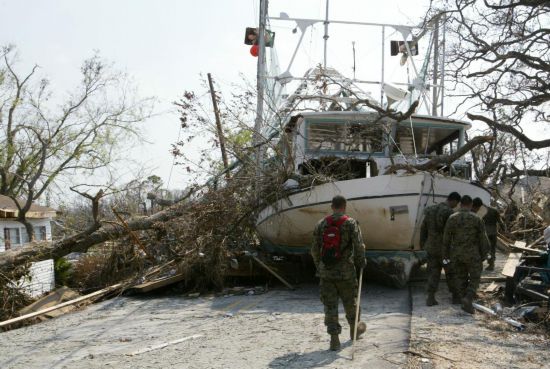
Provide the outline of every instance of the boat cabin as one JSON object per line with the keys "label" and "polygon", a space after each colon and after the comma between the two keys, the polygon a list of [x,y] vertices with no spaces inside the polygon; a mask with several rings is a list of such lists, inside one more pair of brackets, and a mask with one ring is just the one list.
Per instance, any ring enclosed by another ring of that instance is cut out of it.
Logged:
{"label": "boat cabin", "polygon": [[[284,150],[293,161],[295,171],[302,175],[315,173],[333,176],[341,180],[376,176],[383,173],[392,163],[401,163],[420,164],[429,160],[434,156],[451,154],[463,145],[465,131],[471,127],[469,123],[441,117],[414,115],[409,119],[399,122],[381,119],[377,113],[353,112],[329,112],[325,113],[305,113],[291,118],[285,128]],[[470,164],[461,159],[449,167],[441,166],[441,172],[469,180],[471,173]]]}

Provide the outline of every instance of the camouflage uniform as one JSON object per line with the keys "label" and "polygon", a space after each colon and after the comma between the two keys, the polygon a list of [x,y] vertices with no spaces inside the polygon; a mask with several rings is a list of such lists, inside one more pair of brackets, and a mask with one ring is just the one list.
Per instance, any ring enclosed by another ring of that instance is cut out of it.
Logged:
{"label": "camouflage uniform", "polygon": [[422,249],[426,250],[428,259],[427,264],[427,271],[428,275],[427,290],[428,294],[433,294],[437,291],[442,269],[445,269],[446,279],[448,288],[451,293],[455,293],[453,285],[453,277],[450,265],[443,265],[443,233],[446,222],[453,212],[452,208],[445,202],[427,207],[424,211],[424,218],[421,226],[420,239],[420,245]]}
{"label": "camouflage uniform", "polygon": [[491,256],[490,263],[494,264],[496,253],[497,231],[497,224],[504,226],[499,213],[496,209],[486,206],[487,212],[482,219],[484,220],[485,228],[489,243],[490,247],[490,254]]}
{"label": "camouflage uniform", "polygon": [[[318,223],[314,231],[311,252],[313,259],[320,277],[320,299],[324,305],[325,321],[328,333],[332,335],[341,333],[341,327],[338,320],[338,299],[341,298],[343,303],[347,321],[352,327],[355,319],[357,284],[357,271],[366,265],[365,248],[359,226],[356,220],[350,218],[342,224],[340,231],[341,239],[340,248],[342,257],[335,265],[325,266],[321,259],[321,251],[323,244],[323,233],[327,224],[324,218]],[[336,220],[345,214],[341,213],[334,213],[332,219]]]}
{"label": "camouflage uniform", "polygon": [[488,251],[488,242],[483,221],[477,216],[466,208],[461,208],[459,211],[449,217],[445,226],[443,238],[444,252],[445,259],[450,257],[453,268],[455,279],[455,285],[459,294],[462,296],[474,297],[481,279],[482,263],[485,258]]}

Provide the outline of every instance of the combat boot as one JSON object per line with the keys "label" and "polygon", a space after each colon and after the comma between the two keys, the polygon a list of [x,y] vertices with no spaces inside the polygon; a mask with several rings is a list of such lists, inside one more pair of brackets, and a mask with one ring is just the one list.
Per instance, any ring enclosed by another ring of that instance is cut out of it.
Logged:
{"label": "combat boot", "polygon": [[438,305],[438,303],[436,299],[435,298],[435,294],[433,293],[428,293],[428,298],[427,296],[426,304],[427,306],[431,306]]}
{"label": "combat boot", "polygon": [[333,334],[331,335],[330,346],[330,350],[333,351],[337,351],[339,350],[341,346],[338,334]]}
{"label": "combat boot", "polygon": [[[361,321],[358,323],[357,330],[357,339],[359,339],[360,338],[362,334],[366,332],[366,323]],[[352,324],[350,327],[350,339],[353,340],[354,331],[354,327]]]}
{"label": "combat boot", "polygon": [[454,305],[458,305],[462,303],[460,296],[458,293],[453,293],[452,296],[452,304]]}
{"label": "combat boot", "polygon": [[484,269],[487,271],[494,271],[494,261],[490,260],[488,266]]}
{"label": "combat boot", "polygon": [[462,310],[463,310],[471,314],[474,314],[473,299],[473,294],[469,292],[467,292],[465,296],[462,299]]}

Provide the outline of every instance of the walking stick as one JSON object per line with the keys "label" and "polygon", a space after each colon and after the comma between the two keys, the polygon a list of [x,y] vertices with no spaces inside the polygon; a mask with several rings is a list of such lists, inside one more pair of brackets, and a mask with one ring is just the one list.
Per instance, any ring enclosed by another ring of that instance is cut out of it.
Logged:
{"label": "walking stick", "polygon": [[353,361],[354,358],[355,348],[355,344],[357,337],[357,331],[359,319],[359,315],[361,296],[362,283],[363,271],[363,266],[360,270],[359,282],[357,298],[356,303],[356,307],[355,320],[353,336],[352,348],[352,352],[351,357]]}

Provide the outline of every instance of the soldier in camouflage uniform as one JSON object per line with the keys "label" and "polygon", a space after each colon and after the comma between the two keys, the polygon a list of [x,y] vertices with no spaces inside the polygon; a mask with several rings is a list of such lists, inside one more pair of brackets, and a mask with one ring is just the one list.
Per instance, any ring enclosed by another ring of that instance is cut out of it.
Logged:
{"label": "soldier in camouflage uniform", "polygon": [[427,292],[428,296],[426,301],[427,307],[439,304],[435,298],[436,291],[437,291],[442,269],[445,269],[446,280],[448,288],[453,296],[453,303],[460,303],[460,298],[457,294],[453,286],[453,281],[451,265],[443,265],[443,233],[446,221],[453,212],[453,208],[455,208],[460,200],[460,196],[457,192],[453,192],[447,196],[447,201],[425,208],[423,221],[421,226],[420,239],[420,247],[427,251],[427,271],[428,275],[427,288]]}
{"label": "soldier in camouflage uniform", "polygon": [[[497,209],[487,206],[486,205],[487,213],[483,216],[482,220],[484,221],[486,233],[489,241],[490,249],[490,254],[488,260],[488,267],[485,269],[491,271],[495,269],[494,268],[496,257],[497,228],[499,224],[504,229],[504,224]],[[472,212],[477,213],[483,204],[482,200],[479,198],[475,198],[473,201]]]}
{"label": "soldier in camouflage uniform", "polygon": [[[353,335],[355,318],[357,289],[358,285],[356,273],[366,266],[365,249],[360,228],[356,220],[349,218],[340,226],[340,244],[341,256],[335,264],[325,265],[321,256],[323,245],[323,234],[327,225],[326,219],[321,220],[315,228],[313,235],[313,241],[311,253],[320,278],[320,298],[324,306],[325,318],[324,322],[331,337],[330,349],[336,352],[340,347],[339,335],[341,331],[338,316],[338,303],[340,298],[343,302],[346,318],[350,326],[350,336],[353,340]],[[346,199],[342,196],[335,196],[332,200],[333,220],[336,221],[345,214],[346,207]],[[357,337],[367,329],[365,322],[359,322],[357,329]]]}
{"label": "soldier in camouflage uniform", "polygon": [[485,258],[488,251],[488,242],[483,221],[478,216],[471,212],[472,200],[470,196],[464,195],[461,200],[459,211],[451,215],[446,223],[443,237],[444,251],[444,262],[451,262],[453,266],[453,270],[455,278],[455,285],[462,298],[462,309],[469,313],[474,314],[472,302],[480,282],[482,267],[482,263]]}

